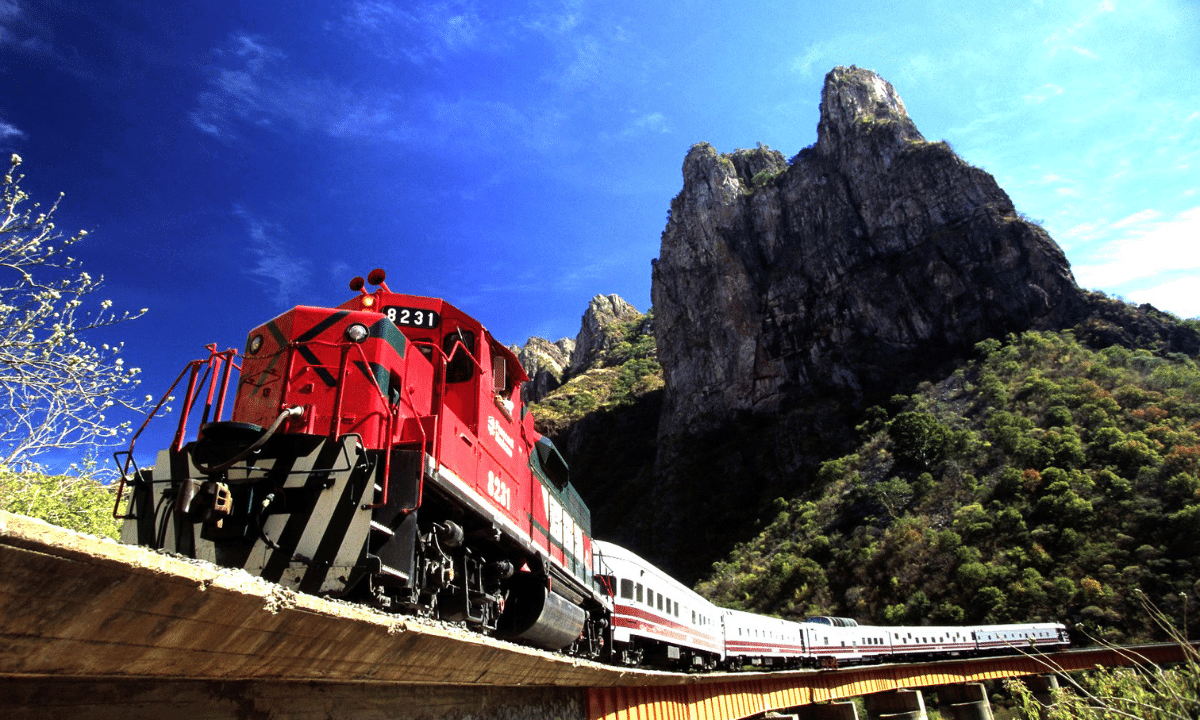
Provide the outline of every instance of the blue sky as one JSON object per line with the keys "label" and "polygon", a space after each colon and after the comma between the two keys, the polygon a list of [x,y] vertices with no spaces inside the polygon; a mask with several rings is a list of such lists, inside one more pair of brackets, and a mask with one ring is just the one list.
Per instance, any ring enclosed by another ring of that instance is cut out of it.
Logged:
{"label": "blue sky", "polygon": [[147,316],[119,330],[129,363],[145,369],[144,392],[157,394],[208,341],[240,348],[247,329],[297,303],[327,305],[346,299],[348,278],[383,266],[393,290],[445,297],[476,315],[505,343],[523,343],[528,336],[573,337],[589,298],[616,292],[644,311],[649,304],[650,269],[688,147],[703,140],[726,152],[763,143],[790,156],[815,142],[822,77],[837,64],[871,68],[894,84],[926,138],[948,141],[966,161],[992,172],[1020,210],[1043,223],[1066,252],[1080,284],[1189,317],[1200,316],[1200,15],[1197,3],[1171,0],[1047,0],[1043,2],[790,2],[460,1],[204,2],[0,0],[0,151],[23,155],[27,190],[43,201],[65,192],[59,227],[92,232],[77,253],[119,308],[150,308]]}

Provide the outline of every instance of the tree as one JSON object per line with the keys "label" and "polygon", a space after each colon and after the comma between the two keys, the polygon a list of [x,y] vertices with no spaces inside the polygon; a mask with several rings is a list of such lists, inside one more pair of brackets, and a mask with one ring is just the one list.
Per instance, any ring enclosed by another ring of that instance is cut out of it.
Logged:
{"label": "tree", "polygon": [[888,434],[893,443],[893,453],[900,462],[927,469],[940,460],[949,452],[951,437],[949,431],[933,415],[923,412],[904,412],[897,416],[888,427]]}
{"label": "tree", "polygon": [[92,535],[120,539],[121,521],[113,517],[114,495],[111,485],[106,486],[89,477],[47,475],[35,472],[14,473],[0,466],[0,508],[31,517],[35,517],[56,525]]}
{"label": "tree", "polygon": [[100,301],[94,313],[85,308],[103,281],[84,272],[67,252],[88,234],[84,229],[69,237],[57,231],[53,218],[63,195],[44,211],[19,187],[24,175],[16,174],[22,158],[13,154],[0,199],[0,465],[26,471],[38,469],[37,457],[50,450],[79,450],[84,462],[101,447],[115,445],[129,431],[130,421],[116,422],[109,417],[118,407],[144,412],[151,398],[136,400],[127,396],[139,384],[137,368],[126,367],[120,355],[121,346],[93,345],[82,337],[88,331],[120,324],[141,316],[145,311],[117,313],[109,300]]}

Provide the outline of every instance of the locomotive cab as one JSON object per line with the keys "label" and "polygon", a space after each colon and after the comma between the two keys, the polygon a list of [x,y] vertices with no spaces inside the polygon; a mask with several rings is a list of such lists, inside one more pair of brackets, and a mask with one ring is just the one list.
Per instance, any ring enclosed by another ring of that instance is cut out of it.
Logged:
{"label": "locomotive cab", "polygon": [[[122,539],[238,567],[297,590],[365,600],[386,609],[434,615],[550,649],[570,648],[583,655],[598,656],[605,645],[606,601],[592,583],[590,514],[566,476],[566,464],[548,439],[538,434],[520,399],[519,385],[528,379],[513,352],[495,340],[479,322],[444,300],[392,293],[379,270],[369,275],[372,293],[358,277],[350,285],[358,294],[337,308],[295,307],[249,332],[228,421],[220,418],[234,353],[213,353],[207,364],[194,362],[187,403],[172,447],[161,452],[154,470],[122,474],[131,491]],[[201,366],[208,381],[208,399],[195,442],[183,442],[188,415],[202,393]]]}

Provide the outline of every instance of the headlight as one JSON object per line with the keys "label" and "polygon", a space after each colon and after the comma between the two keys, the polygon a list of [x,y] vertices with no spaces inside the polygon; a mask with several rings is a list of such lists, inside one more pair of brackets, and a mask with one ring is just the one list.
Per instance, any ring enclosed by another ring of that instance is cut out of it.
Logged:
{"label": "headlight", "polygon": [[360,323],[355,323],[348,326],[345,333],[347,339],[355,343],[362,343],[368,337],[369,333],[367,327]]}
{"label": "headlight", "polygon": [[259,334],[251,338],[247,346],[247,355],[256,354],[261,349],[263,342],[263,336]]}

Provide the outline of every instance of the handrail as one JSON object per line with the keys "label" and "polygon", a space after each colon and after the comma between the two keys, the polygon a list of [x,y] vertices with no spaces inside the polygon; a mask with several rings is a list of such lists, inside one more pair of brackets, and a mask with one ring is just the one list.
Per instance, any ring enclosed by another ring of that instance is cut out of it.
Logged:
{"label": "handrail", "polygon": [[[287,378],[291,378],[293,349],[303,346],[320,346],[341,349],[337,370],[336,391],[329,432],[330,436],[336,438],[341,436],[341,419],[348,373],[350,352],[356,352],[359,360],[369,368],[370,361],[360,343],[311,339],[306,341],[289,343],[289,358],[286,366]],[[389,408],[389,412],[381,414],[384,419],[383,448],[383,473],[380,496],[377,501],[368,505],[370,509],[381,507],[387,503],[390,493],[390,469],[392,452],[396,444],[396,436],[401,428],[397,418],[401,405],[392,403],[383,389],[377,384],[373,384],[384,407]],[[428,441],[424,426],[419,422],[420,416],[407,383],[403,383],[400,398],[412,417],[419,420],[417,424],[422,436],[422,453]],[[416,506],[420,506],[421,494],[419,490]],[[331,369],[330,365],[319,365],[324,368]],[[437,441],[435,437],[435,458]]]}
{"label": "handrail", "polygon": [[[136,443],[142,433],[172,397],[172,393],[186,374],[190,373],[184,405],[172,444],[177,452],[182,446],[182,441],[190,411],[194,405],[199,388],[203,388],[211,370],[224,364],[225,370],[221,387],[221,395],[216,398],[215,419],[219,420],[223,412],[225,395],[231,370],[241,368],[235,361],[238,351],[231,349],[218,352],[215,344],[208,344],[209,358],[197,359],[187,363],[131,438],[127,449],[113,453],[120,474],[113,511],[114,519],[130,519],[129,515],[120,513],[120,508],[126,486],[130,481],[130,468],[136,475],[140,473],[133,455]],[[214,399],[213,387],[218,370],[214,370],[208,393],[208,403],[204,413],[206,420]],[[205,368],[204,379],[197,382],[201,367]]]}
{"label": "handrail", "polygon": [[[233,370],[241,371],[242,367],[237,361],[238,353],[232,349],[218,352],[215,344],[208,344],[208,358],[193,360],[186,365],[132,437],[128,449],[113,453],[121,475],[117,490],[113,513],[114,519],[129,519],[120,510],[126,485],[131,482],[130,472],[140,473],[133,455],[136,442],[151,420],[156,417],[184,377],[188,375],[188,383],[171,448],[175,453],[182,450],[189,421],[201,394],[205,393],[205,403],[201,418],[201,426],[223,419],[226,399]],[[430,439],[418,412],[412,390],[407,383],[402,383],[399,402],[393,405],[384,390],[376,384],[376,390],[387,412],[382,413],[384,466],[380,497],[369,507],[380,507],[389,500],[391,455],[402,427],[398,416],[402,405],[416,419],[421,438],[422,453],[426,450]],[[341,421],[351,350],[363,364],[369,367],[370,362],[362,346],[353,342],[310,339],[289,342],[286,347],[287,357],[283,369],[285,382],[291,380],[298,348],[304,346],[336,347],[341,349],[337,370],[337,385],[329,431],[330,437],[341,437]],[[445,398],[445,371],[449,356],[435,343],[409,340],[415,345],[431,347],[436,353],[438,397]],[[434,412],[435,423],[430,454],[436,462],[440,462],[440,444],[441,413]],[[461,349],[479,371],[483,371],[482,366],[461,340],[455,340],[451,355]],[[297,416],[294,410],[276,419],[276,426]],[[423,471],[415,507],[420,507],[423,492]],[[315,367],[333,368],[328,365],[309,363]]]}

